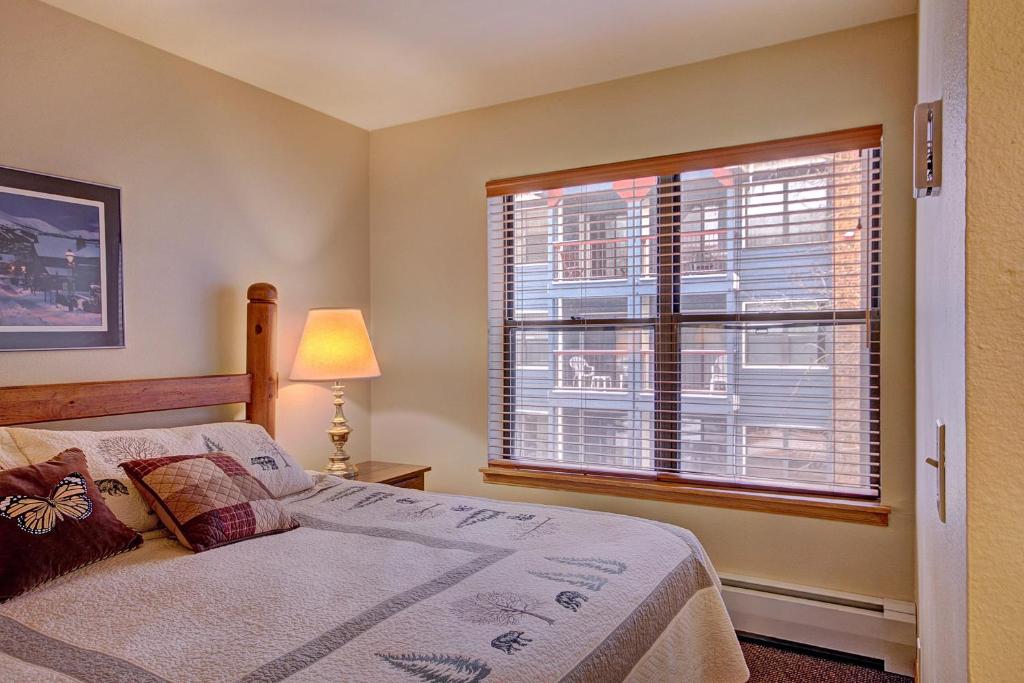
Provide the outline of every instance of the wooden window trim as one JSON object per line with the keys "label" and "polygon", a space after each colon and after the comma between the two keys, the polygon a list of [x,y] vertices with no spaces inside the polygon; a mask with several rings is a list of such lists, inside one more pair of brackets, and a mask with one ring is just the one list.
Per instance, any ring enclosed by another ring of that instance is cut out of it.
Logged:
{"label": "wooden window trim", "polygon": [[619,162],[492,180],[486,183],[486,192],[489,197],[552,189],[577,185],[648,176],[669,176],[689,171],[806,156],[881,146],[882,125],[862,127],[776,140]]}
{"label": "wooden window trim", "polygon": [[722,487],[686,482],[669,478],[660,473],[630,475],[601,473],[592,471],[567,471],[541,465],[517,463],[506,460],[490,460],[487,467],[480,468],[485,483],[604,495],[708,506],[887,527],[891,508],[871,499],[846,498],[735,487]]}
{"label": "wooden window trim", "polygon": [[[511,241],[506,242],[503,389],[504,405],[512,405],[514,394],[515,331],[533,328],[573,329],[579,326],[640,327],[653,326],[654,348],[670,361],[680,349],[678,326],[685,322],[731,323],[785,321],[828,322],[835,326],[854,321],[866,321],[873,363],[877,364],[880,338],[877,293],[877,252],[873,252],[871,267],[872,294],[864,310],[709,313],[682,311],[675,243],[679,239],[672,196],[678,193],[681,172],[881,146],[882,126],[877,125],[779,140],[642,159],[490,181],[487,185],[487,197],[503,196],[505,232],[512,232],[514,194],[637,177],[658,176],[656,204],[651,210],[657,213],[656,233],[657,289],[655,304],[658,314],[651,318],[611,318],[516,320],[509,295],[515,283],[508,257]],[[607,472],[511,460],[514,427],[506,410],[501,451],[505,458],[491,459],[482,471],[484,482],[678,502],[883,526],[887,526],[891,508],[880,503],[881,493],[864,495],[781,488],[744,482],[708,483],[692,479],[678,469],[675,441],[681,418],[680,403],[673,400],[681,380],[676,362],[661,362],[654,378],[654,470],[643,472]],[[871,387],[872,422],[877,432],[879,395],[877,380]],[[877,206],[870,217],[871,240],[878,240]],[[872,472],[878,474],[877,460]]]}

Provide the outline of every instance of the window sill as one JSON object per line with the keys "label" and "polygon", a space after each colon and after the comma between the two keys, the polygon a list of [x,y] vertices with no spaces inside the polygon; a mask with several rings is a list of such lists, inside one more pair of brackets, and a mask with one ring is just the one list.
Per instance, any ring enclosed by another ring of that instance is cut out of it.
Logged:
{"label": "window sill", "polygon": [[733,488],[725,488],[678,482],[660,481],[653,477],[634,477],[619,475],[560,471],[537,466],[513,464],[506,460],[490,460],[487,467],[480,469],[486,483],[609,495],[718,507],[880,526],[887,526],[891,508],[875,501]]}

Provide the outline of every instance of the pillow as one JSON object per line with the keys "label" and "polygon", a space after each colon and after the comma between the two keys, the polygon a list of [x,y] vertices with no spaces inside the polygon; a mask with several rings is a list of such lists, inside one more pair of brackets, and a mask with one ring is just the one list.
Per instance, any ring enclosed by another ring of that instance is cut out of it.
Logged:
{"label": "pillow", "polygon": [[85,456],[81,451],[72,449],[61,453],[47,462],[4,470],[0,474],[0,551],[0,603],[37,586],[92,563],[137,547],[143,542],[140,534],[121,523],[105,504],[98,488],[90,475]]}
{"label": "pillow", "polygon": [[8,429],[0,427],[0,470],[24,466],[30,464],[28,460],[24,457],[19,449],[11,437]]}
{"label": "pillow", "polygon": [[189,436],[180,429],[151,429],[120,431],[70,431],[10,428],[10,435],[26,459],[31,463],[43,462],[57,453],[70,448],[77,448],[85,453],[90,471],[107,505],[122,522],[142,532],[156,529],[160,523],[118,466],[123,461],[167,455],[200,452],[189,447]]}
{"label": "pillow", "polygon": [[180,428],[189,435],[189,448],[181,453],[224,452],[234,455],[247,471],[264,485],[276,499],[308,489],[313,486],[313,481],[309,474],[286,452],[277,443],[260,425],[237,422],[227,422]]}
{"label": "pillow", "polygon": [[289,530],[298,526],[280,502],[232,456],[222,452],[202,455],[182,455],[122,462],[122,467],[167,528],[173,532],[181,544],[195,552],[199,552],[246,539]]}

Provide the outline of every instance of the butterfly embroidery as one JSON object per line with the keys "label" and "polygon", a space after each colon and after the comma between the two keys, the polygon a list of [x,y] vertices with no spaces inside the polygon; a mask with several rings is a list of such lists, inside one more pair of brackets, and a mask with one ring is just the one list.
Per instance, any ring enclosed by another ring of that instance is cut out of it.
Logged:
{"label": "butterfly embroidery", "polygon": [[58,521],[62,521],[65,517],[81,521],[89,517],[93,509],[93,503],[87,495],[86,479],[79,472],[74,472],[59,481],[49,497],[20,495],[0,497],[0,517],[14,520],[22,530],[35,535],[43,535],[53,530]]}

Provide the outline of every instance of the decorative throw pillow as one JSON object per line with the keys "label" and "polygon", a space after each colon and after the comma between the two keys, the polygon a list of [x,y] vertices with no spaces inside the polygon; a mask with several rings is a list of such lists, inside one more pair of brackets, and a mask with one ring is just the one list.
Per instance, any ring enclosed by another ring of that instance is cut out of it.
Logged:
{"label": "decorative throw pillow", "polygon": [[23,466],[30,464],[26,458],[22,455],[20,450],[13,440],[7,428],[0,427],[0,470]]}
{"label": "decorative throw pillow", "polygon": [[159,521],[118,466],[123,461],[184,453],[198,452],[189,446],[190,437],[179,428],[114,431],[67,431],[24,428],[10,428],[10,434],[24,456],[31,463],[43,462],[55,453],[70,448],[79,448],[85,453],[90,471],[107,505],[122,522],[142,532],[153,530],[159,526]]}
{"label": "decorative throw pillow", "polygon": [[262,483],[250,475],[233,456],[223,453],[173,456],[123,462],[122,467],[167,528],[173,531],[180,543],[195,552],[199,552],[245,539],[289,530],[298,526],[280,502],[276,501]]}
{"label": "decorative throw pillow", "polygon": [[92,563],[137,547],[142,543],[141,535],[121,523],[105,504],[97,486],[90,475],[85,456],[81,451],[72,449],[63,452],[49,461],[0,471],[0,603],[39,585]]}
{"label": "decorative throw pillow", "polygon": [[190,447],[186,452],[192,453],[211,452],[224,452],[234,455],[250,474],[264,484],[276,499],[308,489],[313,485],[312,477],[259,425],[239,422],[227,422],[180,428],[189,435]]}

